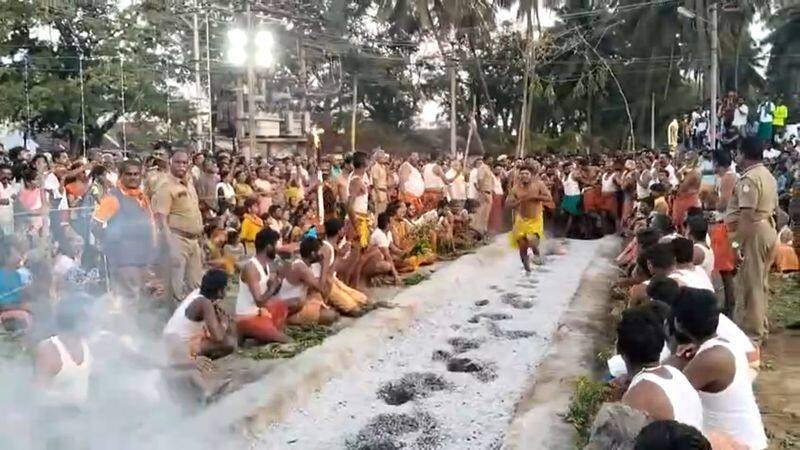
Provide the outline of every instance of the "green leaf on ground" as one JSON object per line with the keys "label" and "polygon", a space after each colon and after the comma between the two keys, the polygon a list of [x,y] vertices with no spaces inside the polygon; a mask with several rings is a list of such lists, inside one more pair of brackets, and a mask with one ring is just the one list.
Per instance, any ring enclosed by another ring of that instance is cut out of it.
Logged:
{"label": "green leaf on ground", "polygon": [[311,326],[288,326],[285,331],[288,336],[292,338],[292,342],[286,343],[272,343],[262,346],[252,348],[240,349],[239,354],[246,357],[257,360],[272,359],[281,359],[290,358],[304,351],[309,348],[316,346],[322,343],[324,339],[334,333],[330,327],[318,325]]}

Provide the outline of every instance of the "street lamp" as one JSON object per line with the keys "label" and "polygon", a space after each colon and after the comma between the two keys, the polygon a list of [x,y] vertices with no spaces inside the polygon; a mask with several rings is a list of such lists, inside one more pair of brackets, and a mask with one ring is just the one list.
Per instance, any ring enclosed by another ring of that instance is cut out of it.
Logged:
{"label": "street lamp", "polygon": [[711,122],[710,126],[711,132],[709,141],[712,149],[716,149],[716,141],[718,128],[717,105],[719,76],[718,59],[718,10],[716,2],[709,5],[710,20],[705,19],[698,16],[694,12],[683,6],[677,6],[677,14],[693,20],[700,20],[710,25],[711,43],[711,93],[710,91]]}
{"label": "street lamp", "polygon": [[227,33],[228,42],[227,59],[230,64],[240,67],[245,65],[247,61],[247,54],[246,50],[247,40],[247,33],[241,29],[230,29]]}
{"label": "street lamp", "polygon": [[233,65],[239,67],[246,66],[247,72],[248,96],[248,118],[249,148],[245,156],[251,156],[255,149],[256,143],[255,116],[256,112],[254,99],[255,95],[255,67],[262,68],[267,68],[273,65],[274,61],[273,53],[274,39],[270,31],[264,29],[254,30],[252,24],[251,16],[248,5],[247,24],[247,29],[233,28],[228,30],[227,61]]}

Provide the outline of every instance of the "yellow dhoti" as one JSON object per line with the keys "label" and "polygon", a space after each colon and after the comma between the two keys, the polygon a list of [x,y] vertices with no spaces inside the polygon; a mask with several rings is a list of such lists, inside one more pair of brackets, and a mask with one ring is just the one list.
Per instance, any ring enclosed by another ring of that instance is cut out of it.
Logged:
{"label": "yellow dhoti", "polygon": [[518,215],[517,214],[510,236],[511,245],[515,248],[518,248],[518,241],[523,238],[530,240],[533,236],[537,236],[540,240],[544,238],[543,215],[540,215],[534,218],[524,218]]}
{"label": "yellow dhoti", "polygon": [[368,297],[361,292],[348,286],[334,275],[332,281],[330,292],[328,298],[332,305],[343,314],[348,315],[355,315],[359,314],[362,308],[369,303]]}
{"label": "yellow dhoti", "polygon": [[369,244],[371,231],[372,219],[370,215],[366,214],[356,213],[356,222],[354,225],[355,230],[358,235],[359,244],[362,249],[366,248]]}
{"label": "yellow dhoti", "polygon": [[308,295],[308,296],[302,303],[301,309],[287,319],[288,323],[293,325],[308,326],[319,324],[321,312],[326,309],[330,309],[330,307],[326,305],[322,297],[318,292],[315,292]]}

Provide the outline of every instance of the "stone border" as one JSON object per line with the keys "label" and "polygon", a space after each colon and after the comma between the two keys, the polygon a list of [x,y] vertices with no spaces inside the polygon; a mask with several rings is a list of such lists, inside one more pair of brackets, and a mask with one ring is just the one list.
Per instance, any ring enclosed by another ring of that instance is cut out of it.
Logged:
{"label": "stone border", "polygon": [[[191,445],[194,431],[202,428],[204,436],[212,436],[203,442],[210,448],[253,448],[255,439],[266,431],[271,425],[284,419],[288,413],[306,402],[312,394],[329,380],[353,367],[356,361],[376,353],[391,335],[407,328],[427,309],[435,307],[447,299],[443,296],[424,299],[417,297],[418,288],[427,284],[428,280],[420,284],[402,289],[392,300],[397,306],[391,309],[378,309],[354,321],[352,325],[325,339],[323,343],[282,362],[261,379],[245,386],[177,425],[165,436],[141,436],[148,442],[140,448],[168,448],[172,450],[183,444]],[[431,279],[438,279],[454,282],[462,272],[465,266],[480,269],[484,257],[508,251],[507,235],[500,235],[491,244],[480,247],[474,252],[442,265],[431,275]]]}
{"label": "stone border", "polygon": [[514,418],[506,431],[502,448],[506,450],[549,449],[574,449],[577,436],[575,429],[561,418],[568,409],[571,397],[574,391],[573,380],[582,375],[591,374],[595,365],[597,337],[604,335],[608,313],[608,292],[617,272],[612,260],[619,248],[619,240],[605,238],[596,252],[598,263],[590,265],[582,276],[580,285],[568,308],[564,313],[552,337],[550,348],[536,370],[536,376],[517,406]]}

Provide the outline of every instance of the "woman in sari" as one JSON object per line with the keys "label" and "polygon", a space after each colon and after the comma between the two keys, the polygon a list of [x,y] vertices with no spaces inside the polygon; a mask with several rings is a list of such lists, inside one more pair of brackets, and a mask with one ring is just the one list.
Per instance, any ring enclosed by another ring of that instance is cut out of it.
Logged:
{"label": "woman in sari", "polygon": [[[395,265],[399,273],[415,272],[419,267],[432,264],[437,258],[435,251],[436,247],[436,231],[434,226],[427,234],[408,220],[409,208],[403,203],[398,201],[388,205],[387,212],[391,218],[389,227],[393,238],[393,242],[400,251],[395,255]],[[421,237],[420,232],[425,235]]]}
{"label": "woman in sari", "polygon": [[249,183],[249,173],[245,170],[240,170],[236,172],[235,178],[234,191],[236,198],[236,202],[238,206],[243,206],[246,199],[251,197],[255,193],[252,187]]}
{"label": "woman in sari", "polygon": [[17,218],[18,222],[15,226],[15,230],[24,230],[25,236],[32,240],[43,237],[46,233],[45,226],[45,218],[48,213],[48,208],[45,200],[44,193],[40,186],[39,177],[36,171],[32,168],[27,168],[22,172],[23,189],[21,189],[18,195],[18,204],[21,211]]}

